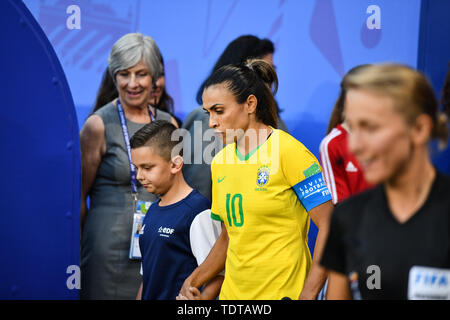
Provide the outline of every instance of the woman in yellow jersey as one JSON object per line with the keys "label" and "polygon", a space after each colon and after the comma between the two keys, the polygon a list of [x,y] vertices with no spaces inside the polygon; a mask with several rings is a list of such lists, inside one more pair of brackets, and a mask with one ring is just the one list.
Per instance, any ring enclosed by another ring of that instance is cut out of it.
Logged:
{"label": "woman in yellow jersey", "polygon": [[[315,299],[326,279],[326,273],[318,263],[328,228],[329,215],[332,209],[331,196],[323,180],[320,166],[316,158],[298,141],[287,133],[276,129],[277,115],[272,89],[276,90],[278,82],[276,73],[272,66],[262,60],[252,60],[243,65],[225,66],[214,72],[206,82],[203,94],[203,107],[210,117],[209,125],[227,146],[215,156],[211,165],[212,177],[212,218],[223,222],[222,233],[206,260],[186,280],[180,292],[179,298],[201,299],[200,287],[225,268],[225,278],[219,299],[281,299],[287,297],[291,299]],[[312,260],[307,242],[310,217],[319,229]]]}

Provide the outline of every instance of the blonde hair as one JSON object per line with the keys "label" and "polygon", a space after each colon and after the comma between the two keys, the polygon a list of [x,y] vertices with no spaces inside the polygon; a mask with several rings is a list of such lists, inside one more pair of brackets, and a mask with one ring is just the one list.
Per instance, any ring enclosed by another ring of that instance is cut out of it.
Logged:
{"label": "blonde hair", "polygon": [[345,78],[342,85],[346,90],[353,89],[361,89],[385,96],[391,97],[395,102],[396,110],[405,115],[406,120],[410,123],[414,123],[418,116],[422,114],[426,114],[430,116],[433,122],[433,128],[431,134],[431,138],[439,139],[441,148],[445,147],[448,140],[448,133],[447,118],[445,114],[439,112],[438,103],[431,85],[425,75],[407,66],[396,64],[380,64],[367,66],[359,72]]}

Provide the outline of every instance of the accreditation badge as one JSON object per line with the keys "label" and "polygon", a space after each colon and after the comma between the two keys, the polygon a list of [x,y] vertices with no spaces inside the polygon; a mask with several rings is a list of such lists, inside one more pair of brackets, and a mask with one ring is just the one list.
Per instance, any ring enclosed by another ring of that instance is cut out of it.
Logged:
{"label": "accreditation badge", "polygon": [[413,300],[450,300],[450,269],[444,269],[419,266],[413,266],[410,270],[409,274],[408,291],[408,299]]}
{"label": "accreditation badge", "polygon": [[133,224],[131,236],[131,239],[129,255],[129,259],[136,260],[141,260],[141,254],[139,244],[139,236],[144,233],[143,225],[143,221],[146,214],[152,202],[145,201],[141,201],[137,200],[136,203],[136,210],[133,217]]}

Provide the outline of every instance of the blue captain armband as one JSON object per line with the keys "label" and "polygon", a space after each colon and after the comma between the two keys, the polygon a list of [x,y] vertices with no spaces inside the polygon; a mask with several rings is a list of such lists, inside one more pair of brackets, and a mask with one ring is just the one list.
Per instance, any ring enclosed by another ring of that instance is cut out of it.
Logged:
{"label": "blue captain armband", "polygon": [[308,212],[312,209],[321,204],[332,199],[331,194],[329,190],[326,185],[321,172],[319,172],[296,184],[293,188],[299,200]]}

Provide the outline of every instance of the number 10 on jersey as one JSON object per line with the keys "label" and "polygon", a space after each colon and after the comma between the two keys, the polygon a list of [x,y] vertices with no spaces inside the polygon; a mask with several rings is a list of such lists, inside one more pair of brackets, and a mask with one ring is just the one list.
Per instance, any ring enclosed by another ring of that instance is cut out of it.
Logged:
{"label": "number 10 on jersey", "polygon": [[[233,194],[233,197],[230,193],[226,195],[226,203],[227,219],[230,227],[233,226],[240,227],[243,225],[244,221],[243,205],[242,204],[243,199],[242,194]],[[239,213],[239,222],[236,215],[236,206],[238,207]],[[231,206],[231,211],[230,209]]]}

